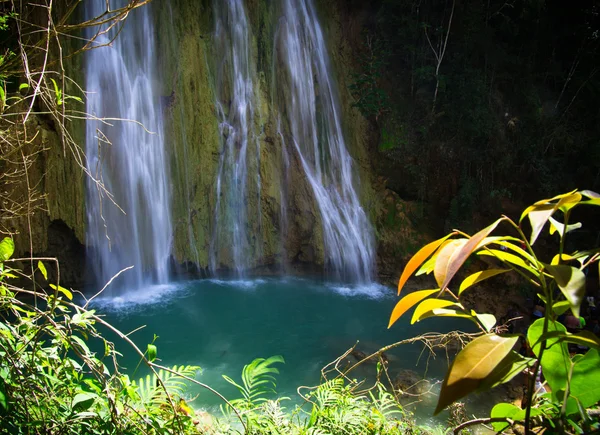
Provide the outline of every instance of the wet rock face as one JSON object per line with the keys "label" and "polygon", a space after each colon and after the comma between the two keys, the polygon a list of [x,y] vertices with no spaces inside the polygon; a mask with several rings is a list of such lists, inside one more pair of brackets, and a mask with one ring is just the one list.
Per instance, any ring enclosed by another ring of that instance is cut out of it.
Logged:
{"label": "wet rock face", "polygon": [[[70,228],[61,220],[55,220],[50,223],[48,230],[48,240],[47,249],[44,253],[44,257],[52,257],[58,259],[60,267],[60,285],[69,288],[81,289],[84,287],[86,278],[86,249],[76,236],[74,231]],[[54,272],[55,268],[48,266],[49,279],[55,281],[59,276]]]}

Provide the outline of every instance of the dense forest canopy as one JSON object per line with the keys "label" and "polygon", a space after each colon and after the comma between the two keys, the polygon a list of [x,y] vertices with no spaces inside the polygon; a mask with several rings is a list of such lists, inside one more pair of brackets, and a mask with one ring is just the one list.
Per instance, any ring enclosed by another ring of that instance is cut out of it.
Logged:
{"label": "dense forest canopy", "polygon": [[431,201],[448,214],[450,224],[473,216],[473,210],[482,206],[489,212],[499,211],[500,200],[527,201],[543,194],[584,186],[594,189],[600,184],[599,109],[597,102],[600,82],[598,62],[600,43],[600,7],[595,1],[585,1],[569,6],[559,1],[409,1],[386,0],[375,3],[351,2],[351,13],[365,16],[361,63],[362,69],[355,82],[354,92],[360,109],[377,123],[381,133],[380,150],[395,160],[384,167],[400,196]]}

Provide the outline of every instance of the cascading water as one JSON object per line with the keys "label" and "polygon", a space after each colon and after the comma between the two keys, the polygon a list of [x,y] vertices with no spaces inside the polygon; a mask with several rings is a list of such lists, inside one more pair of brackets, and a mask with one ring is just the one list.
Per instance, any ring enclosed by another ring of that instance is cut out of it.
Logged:
{"label": "cascading water", "polygon": [[[112,44],[88,52],[86,62],[87,110],[94,117],[105,118],[106,122],[88,120],[86,128],[86,145],[89,173],[97,180],[88,182],[87,215],[88,219],[87,238],[95,279],[101,284],[106,282],[123,268],[133,265],[134,269],[127,272],[119,280],[119,287],[131,289],[154,283],[167,282],[171,239],[171,229],[168,166],[163,139],[163,123],[158,99],[153,88],[156,72],[153,24],[149,6],[130,11],[127,23]],[[103,0],[93,0],[86,6],[89,17],[105,14],[107,2]],[[96,44],[108,44],[119,29],[113,28],[96,40]],[[125,2],[119,5],[111,3],[112,8],[123,6]]]}
{"label": "cascading water", "polygon": [[233,265],[237,276],[242,276],[248,265],[249,246],[248,235],[248,178],[253,178],[257,185],[259,200],[260,196],[259,148],[256,152],[256,177],[249,177],[248,172],[249,148],[253,142],[258,145],[257,136],[253,130],[254,122],[254,94],[250,47],[250,34],[248,21],[242,0],[217,0],[215,4],[216,30],[215,35],[216,51],[219,57],[216,88],[218,112],[222,146],[216,184],[217,201],[214,213],[213,234],[211,242],[210,267],[214,274],[219,266],[220,248],[227,247],[231,249]]}
{"label": "cascading water", "polygon": [[289,127],[291,137],[286,141],[297,154],[303,170],[313,191],[321,216],[328,266],[338,274],[339,278],[356,282],[371,282],[374,264],[373,232],[367,217],[360,204],[354,185],[352,159],[347,150],[342,133],[340,103],[332,76],[328,54],[321,28],[311,0],[283,0],[283,13],[276,36],[276,64],[278,69],[275,75],[279,109]]}

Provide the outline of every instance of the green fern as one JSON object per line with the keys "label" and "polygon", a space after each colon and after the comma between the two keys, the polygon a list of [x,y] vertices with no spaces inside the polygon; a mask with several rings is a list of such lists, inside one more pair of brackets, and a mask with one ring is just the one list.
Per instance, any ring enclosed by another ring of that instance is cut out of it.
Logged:
{"label": "green fern", "polygon": [[244,398],[233,401],[237,404],[249,408],[251,408],[266,401],[265,395],[271,393],[275,393],[276,384],[274,375],[279,374],[278,369],[271,366],[276,363],[285,363],[283,357],[277,355],[266,359],[262,358],[257,358],[243,368],[242,373],[242,381],[243,385],[238,384],[232,379],[226,375],[222,375],[225,380],[236,387]]}
{"label": "green fern", "polygon": [[[158,376],[154,373],[141,378],[137,381],[131,383],[136,390],[142,406],[160,406],[167,403],[167,393],[172,396],[174,395],[181,396],[185,389],[186,383],[182,376],[194,378],[200,367],[196,366],[181,366],[175,365],[170,369],[178,374],[161,369],[157,372]],[[164,388],[158,380],[159,377],[162,382]]]}

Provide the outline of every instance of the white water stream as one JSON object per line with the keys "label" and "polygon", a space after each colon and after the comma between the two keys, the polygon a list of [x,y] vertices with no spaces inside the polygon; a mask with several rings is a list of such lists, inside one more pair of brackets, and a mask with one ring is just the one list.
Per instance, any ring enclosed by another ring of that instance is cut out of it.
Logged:
{"label": "white water stream", "polygon": [[[218,66],[216,80],[217,108],[222,146],[216,182],[216,206],[214,211],[213,234],[211,241],[210,264],[211,271],[215,274],[219,266],[219,250],[225,246],[232,251],[234,269],[237,276],[241,277],[249,265],[248,258],[250,252],[249,243],[248,208],[248,182],[255,182],[258,193],[258,200],[260,205],[260,151],[258,138],[254,131],[254,97],[252,56],[250,50],[250,33],[248,20],[242,0],[219,0],[214,3],[216,24],[215,39]],[[249,148],[252,144],[256,146],[256,173],[249,176],[248,172]],[[254,242],[259,243],[260,237]]]}
{"label": "white water stream", "polygon": [[358,179],[353,170],[353,162],[345,144],[341,121],[342,114],[325,41],[312,0],[283,0],[283,13],[276,36],[276,84],[273,88],[279,92],[278,102],[280,112],[284,114],[291,136],[286,142],[298,156],[302,167],[311,187],[320,212],[328,266],[339,278],[355,282],[369,282],[373,280],[374,256],[374,244],[372,227],[360,203],[356,190]]}
{"label": "white water stream", "polygon": [[[169,169],[164,145],[161,107],[153,86],[157,79],[156,54],[150,5],[131,11],[121,33],[111,44],[88,52],[85,62],[86,87],[89,92],[86,111],[97,118],[107,118],[106,122],[88,120],[86,127],[86,150],[89,170],[93,177],[104,186],[105,190],[92,181],[88,182],[87,209],[87,243],[90,248],[90,261],[97,284],[102,285],[122,269],[129,266],[135,267],[119,277],[117,287],[131,289],[154,283],[167,282],[172,229],[170,214]],[[107,3],[103,0],[93,0],[85,4],[88,17],[97,16],[105,12]],[[114,37],[119,28],[115,27],[97,40],[97,44],[106,44]],[[112,8],[116,7],[118,2],[111,2]]]}

